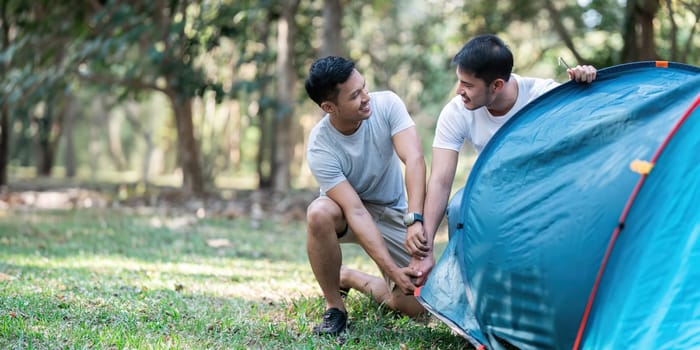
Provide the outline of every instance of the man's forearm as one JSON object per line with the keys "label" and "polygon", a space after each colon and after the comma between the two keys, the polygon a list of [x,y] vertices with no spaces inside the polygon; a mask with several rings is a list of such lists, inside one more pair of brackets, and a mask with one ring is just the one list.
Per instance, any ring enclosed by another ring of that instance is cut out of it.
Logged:
{"label": "man's forearm", "polygon": [[405,177],[408,200],[408,211],[422,213],[424,204],[426,186],[425,188],[426,176],[426,165],[422,155],[411,158],[405,163]]}
{"label": "man's forearm", "polygon": [[432,251],[434,242],[435,236],[446,210],[450,192],[450,188],[444,184],[434,183],[429,184],[425,202],[424,211],[423,215],[424,219],[423,225],[430,250]]}
{"label": "man's forearm", "polygon": [[346,219],[360,245],[381,270],[387,273],[391,276],[392,271],[398,268],[391,256],[382,237],[380,232],[370,214],[364,208],[354,213],[346,214]]}

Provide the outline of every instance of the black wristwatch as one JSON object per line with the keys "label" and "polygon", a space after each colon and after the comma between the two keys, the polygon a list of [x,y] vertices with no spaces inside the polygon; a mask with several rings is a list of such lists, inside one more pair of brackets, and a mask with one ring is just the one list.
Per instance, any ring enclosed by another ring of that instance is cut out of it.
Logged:
{"label": "black wristwatch", "polygon": [[423,218],[421,214],[414,212],[409,212],[404,215],[403,220],[404,223],[407,227],[413,224],[418,221],[419,222],[423,223]]}

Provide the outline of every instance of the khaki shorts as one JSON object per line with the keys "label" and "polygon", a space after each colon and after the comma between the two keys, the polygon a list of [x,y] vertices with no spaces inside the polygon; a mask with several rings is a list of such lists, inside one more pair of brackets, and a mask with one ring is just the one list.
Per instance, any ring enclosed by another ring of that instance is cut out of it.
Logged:
{"label": "khaki shorts", "polygon": [[[410,255],[404,246],[406,235],[406,227],[403,222],[404,211],[402,211],[379,205],[367,203],[363,203],[370,214],[382,235],[388,250],[393,259],[399,267],[407,267],[411,259]],[[352,243],[359,244],[355,235],[349,227],[343,235],[339,234],[339,243]],[[385,280],[386,280],[390,290],[393,290],[394,282],[382,271]]]}

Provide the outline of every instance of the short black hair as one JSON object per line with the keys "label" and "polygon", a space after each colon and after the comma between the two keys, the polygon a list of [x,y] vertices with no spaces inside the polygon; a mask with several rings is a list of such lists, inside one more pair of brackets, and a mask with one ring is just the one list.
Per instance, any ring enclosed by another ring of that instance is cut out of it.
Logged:
{"label": "short black hair", "polygon": [[329,56],[316,60],[311,66],[305,82],[305,88],[309,97],[320,106],[322,102],[327,101],[337,102],[337,97],[339,93],[338,85],[343,83],[348,80],[355,67],[355,62],[342,57],[332,56]]}
{"label": "short black hair", "polygon": [[508,81],[512,72],[513,64],[513,57],[512,53],[506,44],[498,37],[492,34],[486,34],[477,36],[468,41],[452,60],[452,64],[457,64],[460,70],[466,73],[472,74],[477,78],[484,80],[488,84],[499,78]]}

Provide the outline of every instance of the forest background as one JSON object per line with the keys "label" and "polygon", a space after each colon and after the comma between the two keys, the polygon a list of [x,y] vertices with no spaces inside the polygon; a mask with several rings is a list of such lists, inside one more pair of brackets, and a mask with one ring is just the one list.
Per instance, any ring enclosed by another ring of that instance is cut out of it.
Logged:
{"label": "forest background", "polygon": [[[700,65],[700,0],[557,0],[463,1],[413,0],[392,1],[302,0],[84,0],[48,1],[0,0],[0,167],[1,205],[38,203],[38,197],[11,195],[22,191],[79,188],[101,194],[99,201],[68,197],[53,206],[80,204],[86,206],[124,202],[134,197],[151,204],[163,197],[235,199],[241,193],[262,193],[284,212],[292,206],[288,200],[293,194],[317,188],[305,162],[305,144],[310,130],[323,114],[305,95],[302,82],[313,59],[328,55],[342,55],[354,60],[373,90],[391,89],[403,98],[418,127],[428,164],[433,132],[440,109],[454,93],[455,76],[451,58],[470,37],[491,32],[503,37],[515,54],[515,73],[566,81],[565,69],[556,63],[560,55],[569,65],[592,64],[600,69],[621,63],[645,60],[665,60]],[[465,151],[456,185],[463,185],[474,157]],[[221,209],[232,216],[255,212],[255,205]]]}

